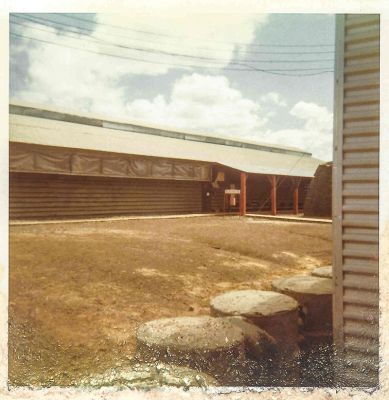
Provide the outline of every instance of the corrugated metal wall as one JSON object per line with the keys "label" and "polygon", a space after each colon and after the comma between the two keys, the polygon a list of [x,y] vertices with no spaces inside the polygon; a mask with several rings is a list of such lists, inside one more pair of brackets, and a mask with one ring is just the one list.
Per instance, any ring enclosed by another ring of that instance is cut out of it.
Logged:
{"label": "corrugated metal wall", "polygon": [[182,181],[143,179],[93,177],[72,176],[52,174],[15,173],[10,173],[10,219],[25,219],[58,218],[126,215],[133,214],[196,213],[202,212],[202,183],[195,181]]}
{"label": "corrugated metal wall", "polygon": [[378,199],[379,177],[379,92],[380,88],[379,71],[379,42],[380,24],[378,15],[347,15],[337,17],[337,33],[335,103],[335,125],[333,193],[335,290],[334,305],[334,337],[337,353],[337,366],[336,375],[338,384],[354,386],[378,386],[378,340],[379,336],[378,315]]}

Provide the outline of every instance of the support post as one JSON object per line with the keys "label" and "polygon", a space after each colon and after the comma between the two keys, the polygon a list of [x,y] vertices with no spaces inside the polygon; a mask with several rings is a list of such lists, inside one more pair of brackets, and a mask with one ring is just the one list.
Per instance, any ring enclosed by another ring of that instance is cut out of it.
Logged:
{"label": "support post", "polygon": [[272,175],[271,178],[271,211],[272,215],[276,215],[277,213],[277,179],[275,175]]}
{"label": "support post", "polygon": [[240,215],[243,216],[246,214],[246,202],[247,200],[246,191],[247,173],[243,172],[241,172],[240,179]]}
{"label": "support post", "polygon": [[298,204],[299,200],[299,185],[301,181],[301,178],[292,178],[293,186],[293,211],[296,216],[299,212]]}

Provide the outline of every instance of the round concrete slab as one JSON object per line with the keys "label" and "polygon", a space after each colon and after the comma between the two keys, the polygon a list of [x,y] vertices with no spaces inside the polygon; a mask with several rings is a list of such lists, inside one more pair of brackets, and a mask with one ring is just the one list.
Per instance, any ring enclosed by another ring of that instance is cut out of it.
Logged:
{"label": "round concrete slab", "polygon": [[196,317],[188,317],[168,318],[151,321],[140,326],[136,334],[137,344],[136,356],[140,361],[147,362],[159,361],[187,366],[202,371],[209,372],[214,376],[220,376],[224,371],[245,358],[245,337],[241,329],[227,320],[219,318],[214,318],[207,316],[200,316]]}
{"label": "round concrete slab", "polygon": [[314,269],[311,273],[312,276],[320,277],[325,278],[329,278],[331,279],[333,275],[333,270],[332,266],[322,266],[324,267],[319,267]]}
{"label": "round concrete slab", "polygon": [[137,336],[137,340],[147,342],[148,345],[155,345],[169,347],[173,347],[177,349],[186,351],[192,349],[211,350],[231,347],[242,343],[242,333],[240,329],[236,327],[226,320],[218,319],[206,316],[199,316],[197,317],[182,317],[161,319],[148,322],[144,324],[138,329]]}
{"label": "round concrete slab", "polygon": [[332,279],[301,275],[302,276],[295,276],[278,279],[272,282],[272,289],[292,297],[299,302],[301,309],[301,314],[303,321],[303,329],[306,331],[330,331],[332,328],[332,304],[333,284]]}
{"label": "round concrete slab", "polygon": [[290,296],[303,294],[318,295],[332,295],[333,291],[333,284],[332,280],[325,278],[321,278],[314,276],[296,275],[298,276],[287,277],[278,279],[272,282],[272,288],[277,291]]}
{"label": "round concrete slab", "polygon": [[211,308],[217,315],[242,316],[249,318],[253,317],[270,316],[281,313],[297,310],[299,304],[292,298],[276,292],[255,290],[238,290],[228,292],[213,298],[210,303]]}
{"label": "round concrete slab", "polygon": [[220,317],[231,316],[241,316],[246,318],[251,322],[268,333],[276,340],[280,351],[291,354],[296,352],[298,339],[298,302],[291,297],[275,292],[255,290],[238,290],[228,292],[214,298],[210,303],[211,315]]}

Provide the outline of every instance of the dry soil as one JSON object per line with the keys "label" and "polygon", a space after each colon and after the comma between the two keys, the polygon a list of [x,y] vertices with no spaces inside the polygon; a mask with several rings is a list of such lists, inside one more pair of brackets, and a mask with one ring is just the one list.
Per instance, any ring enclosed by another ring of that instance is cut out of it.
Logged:
{"label": "dry soil", "polygon": [[158,318],[209,314],[209,301],[214,296],[232,289],[270,289],[271,280],[281,277],[309,272],[316,267],[331,264],[331,225],[253,220],[236,217],[203,217],[199,218],[113,221],[10,227],[10,294],[9,375],[11,385],[49,386],[54,385],[78,385],[87,375],[103,373],[109,368],[118,368],[130,364],[135,349],[135,331],[141,323]]}

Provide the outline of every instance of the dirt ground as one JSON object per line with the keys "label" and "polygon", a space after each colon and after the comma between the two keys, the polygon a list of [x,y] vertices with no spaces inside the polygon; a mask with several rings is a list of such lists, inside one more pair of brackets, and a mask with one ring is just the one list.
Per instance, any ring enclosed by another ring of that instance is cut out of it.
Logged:
{"label": "dirt ground", "polygon": [[77,385],[86,375],[102,373],[109,368],[125,366],[131,362],[135,346],[135,331],[142,322],[162,317],[209,314],[209,302],[212,297],[228,290],[250,288],[269,289],[271,280],[282,276],[307,273],[315,267],[331,264],[331,225],[243,219],[238,217],[204,217],[198,218],[147,220],[132,220],[24,226],[10,226],[10,294],[9,375],[11,385],[49,386],[54,385]]}

